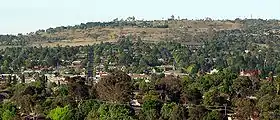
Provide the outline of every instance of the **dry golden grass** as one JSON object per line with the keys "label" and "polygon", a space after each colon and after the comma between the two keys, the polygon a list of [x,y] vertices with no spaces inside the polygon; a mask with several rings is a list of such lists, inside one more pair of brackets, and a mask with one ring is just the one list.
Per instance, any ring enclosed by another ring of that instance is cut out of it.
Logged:
{"label": "dry golden grass", "polygon": [[[35,43],[31,45],[34,46],[39,46],[46,47],[46,46],[50,47],[63,46],[61,47],[68,46],[84,46],[88,45],[99,44],[101,41],[96,41],[92,39],[75,39],[71,40],[66,40],[68,41],[64,40],[66,41],[53,42],[49,43],[50,42]],[[116,40],[108,40],[106,41],[102,41],[104,42],[113,42]]]}
{"label": "dry golden grass", "polygon": [[[106,42],[111,42],[116,41],[119,36],[124,35],[131,35],[136,38],[139,36],[142,40],[153,41],[165,40],[171,38],[178,39],[182,39],[182,37],[186,37],[191,36],[205,32],[208,32],[209,29],[221,30],[224,29],[242,29],[242,24],[226,21],[202,21],[184,20],[178,21],[168,21],[169,28],[137,28],[133,27],[115,28],[108,27],[104,28],[97,27],[93,28],[85,29],[80,29],[66,30],[61,32],[57,32],[53,34],[49,34],[45,33],[41,35],[46,37],[53,38],[57,37],[66,38],[66,40],[57,42],[47,43],[36,43],[33,45],[51,46],[55,46],[59,45],[64,46],[70,45],[68,46],[90,45],[100,43],[101,41]],[[162,23],[164,21],[155,21],[158,23]]]}

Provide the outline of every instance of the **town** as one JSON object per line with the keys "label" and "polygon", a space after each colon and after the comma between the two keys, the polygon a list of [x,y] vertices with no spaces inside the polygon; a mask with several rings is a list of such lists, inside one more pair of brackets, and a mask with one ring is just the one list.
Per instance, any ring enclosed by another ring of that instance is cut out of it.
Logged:
{"label": "town", "polygon": [[223,20],[213,20],[209,18],[198,20],[190,20],[177,18],[173,14],[169,19],[152,21],[136,20],[134,16],[123,20],[115,19],[109,22],[91,22],[74,26],[51,28],[30,33],[25,35],[21,34],[15,35],[0,35],[0,42],[2,47],[0,51],[0,89],[0,118],[4,120],[20,119],[35,120],[49,119],[54,120],[132,120],[136,119],[143,120],[214,120],[279,119],[280,101],[279,93],[280,89],[280,20],[247,19]]}

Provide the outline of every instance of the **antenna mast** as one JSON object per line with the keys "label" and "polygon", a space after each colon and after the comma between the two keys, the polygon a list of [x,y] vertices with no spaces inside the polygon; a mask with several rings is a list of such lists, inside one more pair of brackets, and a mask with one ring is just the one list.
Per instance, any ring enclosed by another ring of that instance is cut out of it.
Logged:
{"label": "antenna mast", "polygon": [[88,69],[87,67],[88,72],[87,76],[88,82],[92,81],[93,79],[93,58],[94,52],[93,54],[93,49],[94,48],[90,47],[88,55],[88,67],[87,65]]}

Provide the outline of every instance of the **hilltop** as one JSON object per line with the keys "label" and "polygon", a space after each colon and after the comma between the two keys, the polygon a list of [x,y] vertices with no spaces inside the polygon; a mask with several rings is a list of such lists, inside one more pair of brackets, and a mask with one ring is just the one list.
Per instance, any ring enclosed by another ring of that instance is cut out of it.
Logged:
{"label": "hilltop", "polygon": [[198,43],[202,42],[206,40],[212,39],[216,32],[223,30],[253,30],[257,32],[266,30],[271,29],[276,26],[280,26],[280,22],[276,20],[247,19],[243,20],[239,19],[231,20],[213,20],[209,18],[201,20],[190,20],[184,19],[180,20],[172,18],[165,20],[155,20],[151,21],[137,20],[136,21],[134,17],[130,17],[125,20],[120,20],[116,19],[110,22],[95,22],[81,23],[80,25],[70,26],[62,26],[54,28],[50,28],[45,30],[39,30],[35,32],[31,32],[26,35],[19,34],[17,35],[0,35],[0,44],[2,47],[9,46],[57,46],[57,45],[64,46],[68,45],[70,46],[89,45],[102,42],[113,42],[117,41],[119,37],[124,36],[131,36],[136,40],[140,39],[147,42],[170,41],[174,41],[182,43],[187,42]]}

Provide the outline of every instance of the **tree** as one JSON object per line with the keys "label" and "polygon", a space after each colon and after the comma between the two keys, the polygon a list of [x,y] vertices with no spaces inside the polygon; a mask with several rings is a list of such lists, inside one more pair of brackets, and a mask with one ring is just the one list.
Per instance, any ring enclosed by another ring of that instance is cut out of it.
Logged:
{"label": "tree", "polygon": [[165,103],[161,109],[161,118],[165,120],[181,120],[186,119],[184,115],[184,110],[182,106],[178,105],[175,103],[169,103],[171,104]]}
{"label": "tree", "polygon": [[17,84],[17,80],[16,76],[13,76],[12,79],[13,82],[12,82],[14,85]]}
{"label": "tree", "polygon": [[129,102],[132,96],[132,88],[133,84],[131,79],[130,76],[129,76],[123,72],[119,71],[115,71],[109,74],[109,75],[102,78],[101,79],[96,85],[96,90],[99,98],[103,100],[114,102],[119,102],[123,103],[125,102]]}
{"label": "tree", "polygon": [[24,74],[21,74],[20,79],[21,77],[21,83],[25,83],[25,78]]}
{"label": "tree", "polygon": [[8,102],[3,102],[5,103],[1,104],[0,108],[0,112],[1,120],[9,120],[13,119],[16,115],[16,111],[17,113],[16,109],[16,105],[12,104],[14,103]]}
{"label": "tree", "polygon": [[258,101],[256,105],[258,109],[259,113],[259,117],[262,119],[280,119],[279,113],[280,109],[280,98],[277,94],[277,96],[269,94],[265,94],[267,95],[262,96]]}
{"label": "tree", "polygon": [[146,93],[145,94],[142,99],[144,101],[155,100],[159,100],[159,93],[155,92],[157,91],[151,90]]}
{"label": "tree", "polygon": [[12,98],[12,99],[18,106],[18,107],[22,108],[19,110],[23,113],[29,113],[33,112],[33,109],[35,100],[35,96],[34,96],[36,93],[37,92],[35,87],[30,85],[31,86],[26,86],[23,84],[19,84],[17,85],[16,85],[14,94]]}
{"label": "tree", "polygon": [[54,92],[56,96],[67,96],[69,93],[69,88],[65,85],[60,85],[62,86],[58,86],[56,91]]}
{"label": "tree", "polygon": [[224,97],[220,96],[219,91],[215,88],[210,89],[208,92],[206,92],[204,93],[203,104],[207,106],[209,106],[222,105],[222,104],[226,103],[226,101]]}
{"label": "tree", "polygon": [[132,57],[130,56],[131,55],[123,52],[121,54],[120,52],[119,58],[119,62],[118,60],[119,64],[124,65],[129,65],[131,63],[132,59]]}
{"label": "tree", "polygon": [[1,66],[1,71],[4,73],[8,73],[9,71],[9,64],[8,60],[6,60],[2,63],[4,64]]}
{"label": "tree", "polygon": [[[182,90],[182,84],[180,79],[173,76],[168,76],[166,77],[161,80],[159,86],[158,84],[159,89],[163,90],[165,95],[167,96],[169,100],[173,102],[177,102],[177,103],[179,102]],[[165,99],[165,96],[164,97]]]}
{"label": "tree", "polygon": [[234,110],[234,113],[236,113],[235,117],[238,119],[242,120],[246,120],[250,119],[250,118],[253,114],[255,109],[255,105],[250,99],[242,98],[237,98],[239,99],[235,100],[234,105],[236,106]]}
{"label": "tree", "polygon": [[99,107],[98,111],[99,117],[99,119],[104,120],[133,120],[133,116],[134,114],[132,110],[131,110],[129,106],[116,104],[103,104]]}
{"label": "tree", "polygon": [[181,95],[181,102],[184,104],[199,104],[202,100],[202,95],[200,91],[196,88],[185,88],[182,94]]}
{"label": "tree", "polygon": [[99,120],[99,116],[98,109],[92,109],[88,114],[86,118],[88,120]]}
{"label": "tree", "polygon": [[175,19],[175,16],[173,15],[172,14],[170,19],[173,20]]}
{"label": "tree", "polygon": [[72,120],[73,116],[72,109],[71,111],[70,106],[66,106],[62,108],[60,107],[58,107],[54,109],[49,112],[48,117],[52,119],[53,120]]}
{"label": "tree", "polygon": [[114,104],[108,104],[104,103],[97,106],[94,106],[90,112],[88,114],[86,118],[86,119],[93,120],[133,120],[134,112],[130,107],[126,105]]}
{"label": "tree", "polygon": [[151,82],[146,82],[145,80],[141,80],[139,84],[139,89],[143,92],[148,92],[150,90],[154,90],[155,89],[155,85]]}
{"label": "tree", "polygon": [[5,110],[3,114],[2,115],[2,120],[10,120],[14,118],[15,117],[15,113],[14,112],[9,110]]}
{"label": "tree", "polygon": [[273,84],[272,82],[268,81],[263,81],[262,80],[261,85],[257,93],[256,94],[258,98],[260,98],[265,95],[267,94],[276,95],[277,93],[277,89]]}
{"label": "tree", "polygon": [[68,81],[70,81],[68,85],[69,85],[69,91],[70,97],[71,95],[74,99],[75,100],[81,100],[85,99],[89,97],[89,91],[87,85],[85,85],[85,82],[86,80],[80,77],[76,77],[72,78]]}
{"label": "tree", "polygon": [[203,118],[207,113],[207,111],[205,107],[201,106],[190,106],[190,108],[188,110],[188,116],[189,116],[188,120],[202,120]]}
{"label": "tree", "polygon": [[199,68],[198,67],[196,64],[192,64],[186,68],[184,68],[184,71],[190,74],[193,74],[197,73]]}
{"label": "tree", "polygon": [[8,86],[11,85],[12,81],[12,78],[10,74],[7,79],[7,82],[6,83]]}
{"label": "tree", "polygon": [[[277,91],[276,90],[277,94],[278,95],[279,95],[280,89],[280,75],[277,75],[276,79],[274,80],[276,81],[273,81],[275,85],[276,83],[276,87]],[[279,70],[280,70],[280,69],[279,68]]]}
{"label": "tree", "polygon": [[238,77],[237,79],[233,80],[233,86],[232,84],[233,90],[237,93],[235,94],[242,96],[240,97],[245,97],[249,95],[251,95],[249,94],[253,91],[251,91],[253,84],[252,86],[252,81],[247,77]]}
{"label": "tree", "polygon": [[155,100],[147,100],[149,101],[144,101],[140,115],[140,118],[138,119],[143,120],[154,120],[159,118],[160,116],[160,112],[162,105],[163,104],[159,101]]}
{"label": "tree", "polygon": [[203,118],[203,120],[222,120],[223,118],[222,114],[218,111],[217,110],[213,110],[213,111],[207,113]]}
{"label": "tree", "polygon": [[95,100],[85,100],[87,101],[83,101],[80,103],[78,105],[77,111],[75,117],[78,119],[85,119],[89,113],[93,110],[98,110],[98,107],[99,109],[101,103]]}

